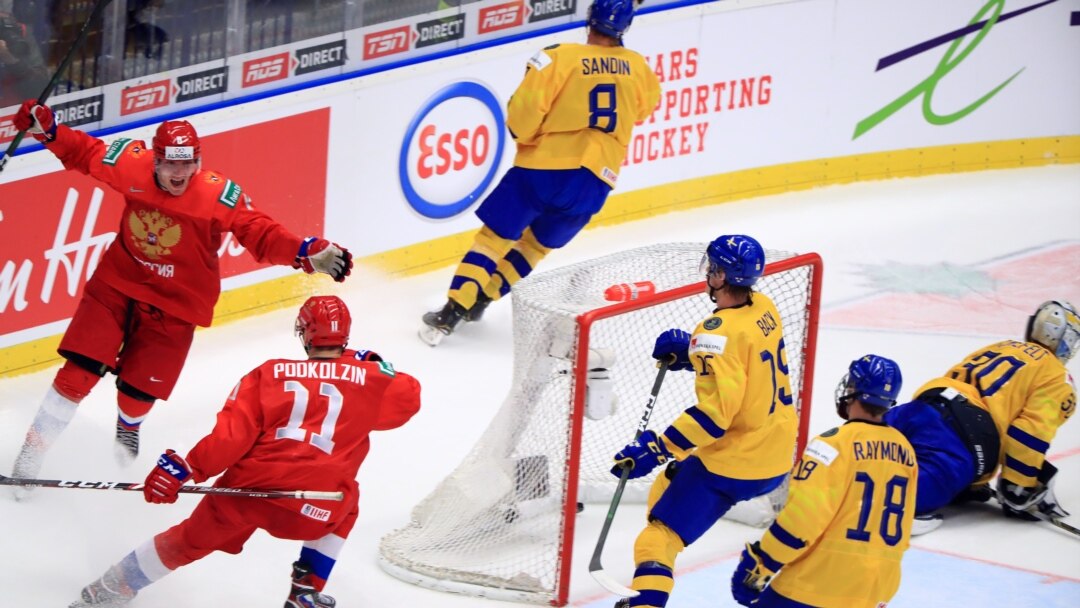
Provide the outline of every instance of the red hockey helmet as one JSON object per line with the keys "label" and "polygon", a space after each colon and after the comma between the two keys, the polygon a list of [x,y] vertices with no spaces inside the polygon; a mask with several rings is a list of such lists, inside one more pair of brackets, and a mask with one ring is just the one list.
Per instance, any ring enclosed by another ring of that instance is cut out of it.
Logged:
{"label": "red hockey helmet", "polygon": [[194,128],[188,121],[165,121],[159,126],[153,139],[153,150],[157,160],[190,160],[199,161],[201,157],[201,147],[199,138]]}
{"label": "red hockey helmet", "polygon": [[338,296],[312,296],[303,304],[296,319],[295,330],[306,350],[312,347],[344,347],[348,342],[351,326],[351,316],[345,303]]}

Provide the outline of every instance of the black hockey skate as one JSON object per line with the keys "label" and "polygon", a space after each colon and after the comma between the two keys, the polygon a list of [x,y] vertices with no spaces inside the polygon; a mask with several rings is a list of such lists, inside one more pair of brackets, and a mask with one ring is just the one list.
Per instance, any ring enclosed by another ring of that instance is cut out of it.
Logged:
{"label": "black hockey skate", "polygon": [[466,321],[471,322],[476,322],[480,321],[487,307],[493,300],[482,291],[481,290],[474,305],[466,313]]}
{"label": "black hockey skate", "polygon": [[424,324],[419,331],[419,338],[430,346],[437,346],[445,336],[450,335],[461,321],[467,317],[468,311],[452,300],[448,300],[441,310],[425,313],[422,318]]}
{"label": "black hockey skate", "polygon": [[336,600],[329,596],[318,592],[312,582],[314,577],[310,569],[299,561],[293,563],[292,584],[289,596],[283,608],[335,608]]}
{"label": "black hockey skate", "polygon": [[130,427],[124,424],[118,419],[116,425],[116,432],[114,450],[114,454],[118,463],[124,466],[130,465],[137,458],[139,450],[139,427]]}
{"label": "black hockey skate", "polygon": [[629,608],[630,604],[630,600],[627,598],[620,598],[616,603],[613,608]]}

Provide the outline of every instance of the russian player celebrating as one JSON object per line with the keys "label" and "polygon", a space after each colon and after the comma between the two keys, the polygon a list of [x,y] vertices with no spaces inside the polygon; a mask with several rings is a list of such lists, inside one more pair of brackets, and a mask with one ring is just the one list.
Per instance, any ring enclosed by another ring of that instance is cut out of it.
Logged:
{"label": "russian player celebrating", "polygon": [[257,208],[239,185],[217,172],[202,169],[200,140],[193,126],[185,121],[165,121],[158,127],[150,148],[141,141],[122,138],[110,144],[56,122],[52,110],[30,99],[22,104],[14,120],[16,128],[28,131],[62,161],[65,168],[87,174],[123,195],[125,205],[116,238],[108,247],[87,285],[57,351],[66,360],[44,399],[16,459],[13,477],[36,478],[47,450],[72,419],[79,404],[106,373],[117,374],[116,458],[127,465],[138,455],[139,427],[157,400],[169,398],[185,362],[196,326],[209,326],[220,293],[219,250],[223,235],[230,232],[257,260],[331,275],[337,281],[344,281],[352,265],[350,252],[320,237],[297,237]]}
{"label": "russian player celebrating", "polygon": [[301,489],[344,492],[344,501],[245,498],[214,494],[204,496],[189,518],[139,546],[82,591],[80,599],[70,607],[124,606],[143,588],[176,569],[218,551],[237,554],[255,530],[261,529],[278,538],[306,541],[293,567],[292,586],[285,608],[334,608],[335,601],[321,592],[356,521],[359,489],[355,477],[370,448],[369,432],[396,428],[406,423],[420,408],[420,385],[412,376],[399,372],[372,352],[346,350],[352,318],[343,301],[333,295],[310,297],[301,308],[295,326],[309,360],[270,359],[243,377],[228,397],[212,432],[197,443],[185,459],[171,449],[165,452],[147,478],[144,493],[147,502],[172,504],[185,481],[201,482],[220,474],[214,486]]}

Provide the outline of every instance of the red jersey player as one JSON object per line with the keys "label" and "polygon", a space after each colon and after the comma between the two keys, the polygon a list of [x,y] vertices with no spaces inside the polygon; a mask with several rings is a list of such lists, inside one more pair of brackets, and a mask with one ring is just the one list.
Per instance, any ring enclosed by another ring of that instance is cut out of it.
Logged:
{"label": "red jersey player", "polygon": [[117,456],[122,463],[130,463],[138,453],[139,426],[157,399],[169,398],[186,359],[196,325],[209,327],[220,290],[218,251],[224,234],[230,232],[259,261],[302,268],[308,273],[323,272],[342,282],[352,267],[350,252],[322,238],[296,236],[253,206],[250,198],[237,183],[214,171],[201,170],[200,138],[187,121],[166,121],[158,127],[150,150],[143,142],[122,138],[108,146],[97,138],[56,123],[52,110],[29,99],[20,108],[14,121],[17,128],[29,131],[62,161],[65,167],[97,178],[124,196],[125,206],[116,240],[110,245],[90,279],[57,351],[67,360],[60,369],[33,422],[14,467],[14,477],[36,478],[46,452],[74,415],[76,407],[107,371],[117,374],[118,417],[116,426]]}
{"label": "red jersey player", "polygon": [[306,489],[344,492],[342,502],[248,498],[206,494],[189,518],[141,545],[82,590],[81,599],[71,607],[122,606],[146,586],[179,567],[199,559],[216,550],[236,554],[257,528],[278,538],[305,540],[299,560],[293,564],[292,586],[286,608],[333,608],[335,600],[321,593],[337,557],[356,520],[358,492],[356,475],[369,450],[369,432],[400,427],[420,409],[420,385],[415,378],[398,371],[371,352],[345,350],[352,320],[344,302],[335,296],[316,296],[305,301],[295,325],[309,360],[270,359],[243,377],[226,401],[212,432],[197,443],[186,458],[168,449],[147,478],[144,493],[147,502],[174,503],[179,489],[189,479],[199,483],[223,472],[215,486]]}

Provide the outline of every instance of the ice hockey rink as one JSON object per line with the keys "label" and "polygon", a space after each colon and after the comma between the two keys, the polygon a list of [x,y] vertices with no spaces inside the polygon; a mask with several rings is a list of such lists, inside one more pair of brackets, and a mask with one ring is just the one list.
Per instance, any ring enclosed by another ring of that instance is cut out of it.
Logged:
{"label": "ice hockey rink", "polygon": [[[835,384],[853,358],[871,352],[897,359],[905,377],[904,397],[976,348],[1004,338],[1021,338],[1027,316],[1045,299],[1064,298],[1080,304],[1080,166],[1071,165],[901,179],[824,188],[662,215],[631,223],[589,230],[544,261],[539,271],[646,244],[682,241],[708,241],[722,233],[751,233],[768,248],[821,254],[826,266],[810,433],[817,434],[839,423],[831,401]],[[390,577],[375,565],[379,537],[407,523],[409,511],[468,453],[509,390],[513,339],[509,300],[494,304],[481,324],[466,325],[434,350],[415,337],[421,313],[442,304],[451,269],[395,280],[359,267],[345,286],[326,285],[347,300],[354,317],[351,347],[373,349],[423,383],[423,409],[404,429],[373,435],[371,454],[361,470],[361,516],[326,588],[341,608],[511,606],[515,604],[424,590]],[[947,606],[1080,606],[1080,539],[1049,525],[1006,520],[992,503],[947,513],[943,528],[914,540],[904,559],[902,587],[890,606],[904,608]],[[185,494],[171,506],[148,505],[138,493],[39,489],[28,503],[15,503],[6,491],[0,498],[0,605],[39,608],[67,606],[87,583],[138,544],[186,516],[199,498]],[[212,427],[217,410],[238,377],[267,358],[304,356],[291,330],[296,311],[289,308],[199,332],[174,397],[158,406],[143,429],[143,451],[134,467],[122,471],[112,460],[115,390],[105,381],[93,392],[49,456],[42,477],[140,482],[166,447],[185,452]],[[193,608],[197,606],[280,606],[288,589],[290,566],[300,546],[259,532],[240,556],[214,554],[151,585],[131,605],[135,608]],[[742,543],[758,539],[762,530],[722,521],[680,556],[670,608],[735,607],[728,585]],[[9,472],[22,437],[56,369],[0,380],[0,471]],[[592,581],[586,567],[607,507],[592,504],[578,518],[570,606],[607,608],[616,600]],[[1048,455],[1060,469],[1056,492],[1064,507],[1080,514],[1080,421],[1064,425]],[[631,545],[644,520],[643,506],[627,505],[619,510],[603,559],[609,572],[628,585],[632,569]],[[1080,357],[1069,366],[1076,376]]]}

